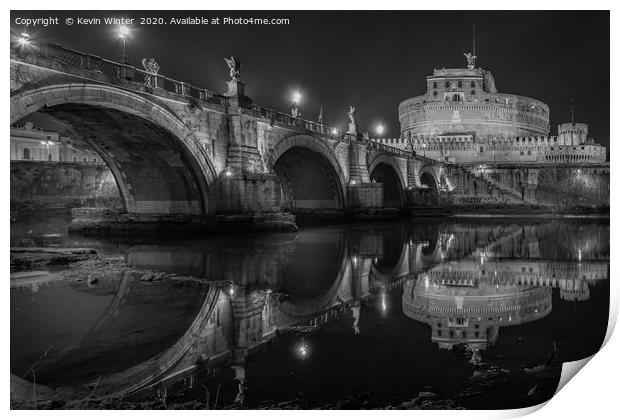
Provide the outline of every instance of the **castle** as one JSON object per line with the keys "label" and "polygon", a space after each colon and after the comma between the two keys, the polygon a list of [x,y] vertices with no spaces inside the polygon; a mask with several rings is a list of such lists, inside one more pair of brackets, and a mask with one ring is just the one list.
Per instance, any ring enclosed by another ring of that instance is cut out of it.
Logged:
{"label": "castle", "polygon": [[413,150],[419,155],[446,162],[464,164],[530,163],[602,163],[606,161],[606,148],[588,137],[588,128],[586,124],[574,122],[559,124],[557,136],[549,136],[549,107],[543,102],[527,97],[498,92],[491,72],[475,67],[475,56],[466,53],[468,64],[466,69],[435,69],[432,75],[427,77],[427,90],[425,94],[404,100],[399,106],[400,138],[380,138],[372,141],[406,150]]}

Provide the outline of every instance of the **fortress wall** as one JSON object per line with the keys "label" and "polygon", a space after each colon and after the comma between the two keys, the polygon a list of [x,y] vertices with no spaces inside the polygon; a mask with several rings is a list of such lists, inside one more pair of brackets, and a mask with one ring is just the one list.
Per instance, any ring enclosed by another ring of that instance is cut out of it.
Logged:
{"label": "fortress wall", "polygon": [[601,163],[606,161],[606,147],[592,143],[576,145],[564,145],[558,136],[539,136],[506,138],[491,142],[484,142],[472,141],[470,137],[456,135],[452,137],[438,137],[407,139],[403,138],[375,139],[371,140],[379,143],[406,150],[413,150],[419,155],[442,161],[446,158],[457,163],[487,163],[516,162],[533,163],[537,162],[546,163]]}

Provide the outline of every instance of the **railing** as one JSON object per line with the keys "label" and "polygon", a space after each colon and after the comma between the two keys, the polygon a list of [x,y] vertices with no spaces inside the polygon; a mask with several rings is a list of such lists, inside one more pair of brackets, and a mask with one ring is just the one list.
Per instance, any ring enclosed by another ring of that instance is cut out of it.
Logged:
{"label": "railing", "polygon": [[123,80],[146,88],[161,89],[172,94],[207,102],[212,102],[221,104],[225,103],[226,98],[209,90],[201,88],[157,74],[147,72],[127,64],[123,64],[100,58],[100,57],[68,49],[48,42],[47,44],[38,44],[29,49],[12,46],[12,56],[27,60],[32,55],[38,56],[85,70],[98,71],[114,80]]}
{"label": "railing", "polygon": [[273,125],[277,122],[286,125],[305,129],[313,132],[318,133],[336,138],[341,138],[343,134],[334,134],[334,128],[328,126],[320,123],[293,116],[282,112],[267,108],[258,106],[254,106],[254,109],[263,117],[269,120]]}
{"label": "railing", "polygon": [[396,147],[385,145],[385,144],[373,141],[368,141],[368,149],[375,149],[384,151],[389,153],[395,155],[402,157],[409,157],[416,156],[415,152],[404,150]]}

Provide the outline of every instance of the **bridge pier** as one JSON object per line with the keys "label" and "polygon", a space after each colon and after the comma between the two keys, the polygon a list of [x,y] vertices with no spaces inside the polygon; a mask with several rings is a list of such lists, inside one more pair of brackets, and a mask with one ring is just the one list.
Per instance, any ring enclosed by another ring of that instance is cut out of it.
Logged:
{"label": "bridge pier", "polygon": [[348,207],[356,210],[378,208],[383,208],[383,185],[379,183],[371,183],[368,170],[367,153],[367,145],[357,140],[352,140],[349,146],[349,184],[347,185]]}

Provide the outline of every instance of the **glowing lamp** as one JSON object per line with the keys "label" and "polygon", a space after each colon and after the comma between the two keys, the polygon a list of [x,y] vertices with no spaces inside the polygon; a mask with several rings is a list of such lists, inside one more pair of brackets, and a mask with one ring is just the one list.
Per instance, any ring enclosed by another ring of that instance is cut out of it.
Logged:
{"label": "glowing lamp", "polygon": [[30,35],[27,33],[21,33],[19,39],[18,37],[17,41],[20,46],[29,46],[31,42],[29,38],[30,38]]}
{"label": "glowing lamp", "polygon": [[122,26],[120,26],[118,30],[118,34],[121,39],[126,39],[130,34],[130,28],[124,25]]}

